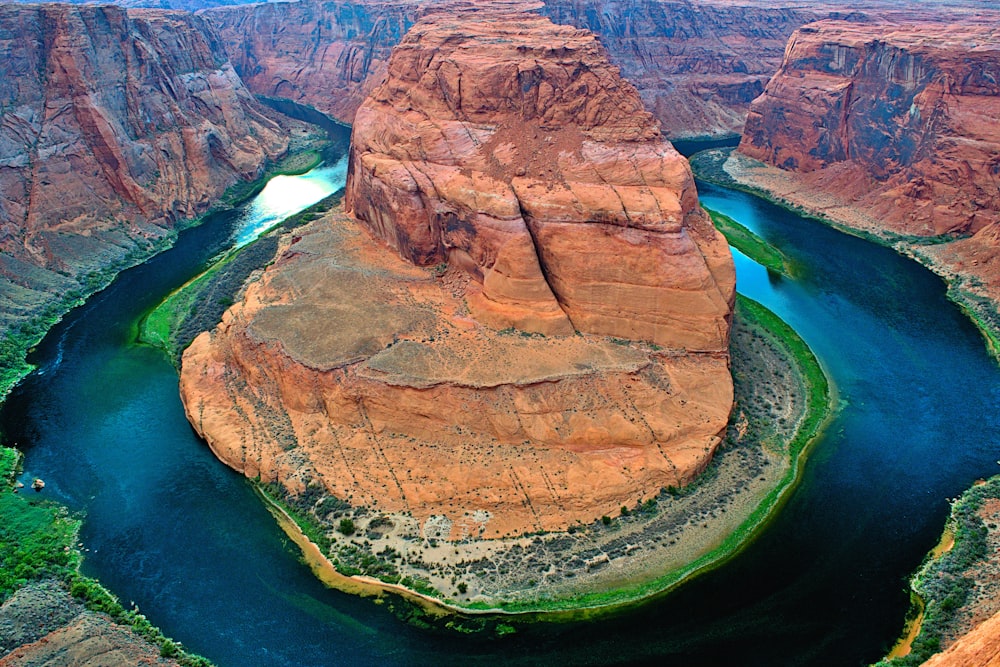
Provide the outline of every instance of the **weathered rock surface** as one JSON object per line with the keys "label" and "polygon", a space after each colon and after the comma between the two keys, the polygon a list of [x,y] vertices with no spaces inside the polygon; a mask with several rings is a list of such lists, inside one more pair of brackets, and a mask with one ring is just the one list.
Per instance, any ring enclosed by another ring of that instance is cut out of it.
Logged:
{"label": "weathered rock surface", "polygon": [[924,663],[924,667],[994,667],[1000,663],[1000,612],[982,623],[969,633],[950,646],[947,650],[935,655]]}
{"label": "weathered rock surface", "polygon": [[957,24],[860,24],[825,20],[802,28],[791,38],[783,65],[751,108],[740,153],[800,174],[803,181],[853,199],[856,205],[878,219],[883,228],[901,234],[927,236],[949,233],[974,233],[1000,220],[1000,29],[996,28],[1000,15],[994,14]]}
{"label": "weathered rock surface", "polygon": [[267,160],[286,151],[289,133],[256,102],[234,72],[217,37],[204,20],[189,14],[156,10],[126,10],[112,6],[24,5],[0,5],[0,97],[3,107],[0,142],[0,317],[4,329],[35,313],[58,296],[78,287],[79,277],[143,254],[179,220],[199,214],[232,183],[257,177]]}
{"label": "weathered rock surface", "polygon": [[345,205],[375,234],[416,265],[456,264],[472,277],[465,298],[478,321],[500,329],[510,326],[544,334],[570,334],[573,330],[645,340],[667,347],[726,352],[734,286],[733,264],[727,246],[700,208],[688,164],[663,137],[632,86],[620,78],[592,33],[554,24],[542,17],[523,15],[506,23],[487,14],[457,12],[418,23],[392,54],[387,81],[362,105],[355,118]]}
{"label": "weathered rock surface", "polygon": [[623,76],[638,88],[646,107],[659,119],[664,133],[671,137],[740,134],[750,102],[757,97],[780,64],[789,35],[801,25],[828,16],[821,3],[779,6],[748,2],[730,3],[647,0],[547,0],[543,12],[557,23],[569,24],[594,31],[610,54],[612,62],[621,68]]}
{"label": "weathered rock surface", "polygon": [[421,522],[444,516],[452,538],[515,534],[527,531],[564,529],[577,520],[589,521],[673,485],[689,482],[709,460],[724,429],[733,398],[726,354],[684,355],[587,336],[540,337],[479,327],[464,310],[460,296],[465,277],[454,267],[442,276],[404,261],[344,215],[333,215],[306,229],[227,315],[217,331],[198,337],[184,354],[180,389],[190,421],[222,460],[248,476],[281,483],[297,494],[312,482],[342,500],[388,512],[409,512]]}
{"label": "weathered rock surface", "polygon": [[[748,106],[780,64],[787,37],[800,25],[832,14],[837,9],[817,10],[805,6],[776,8],[760,3],[727,3],[644,0],[604,0],[597,2],[550,0],[539,10],[556,22],[594,31],[626,78],[638,87],[645,103],[670,137],[735,134],[741,130]],[[212,9],[203,13],[220,31],[237,70],[254,93],[291,99],[312,106],[344,122],[351,123],[356,109],[383,77],[389,53],[415,21],[434,6],[412,0],[389,2],[378,0],[319,2],[308,0],[292,3],[272,3]]]}
{"label": "weathered rock surface", "polygon": [[[315,483],[339,499],[448,526],[442,537],[489,537],[568,528],[692,479],[709,462],[726,424],[733,397],[727,346],[735,277],[727,247],[699,207],[690,172],[590,34],[521,12],[522,3],[494,3],[489,10],[432,15],[416,25],[391,56],[388,81],[360,108],[355,125],[348,199],[361,224],[335,215],[300,235],[213,332],[199,337],[184,354],[181,391],[190,420],[222,459],[248,476],[279,482],[296,493]],[[647,341],[638,343],[575,334],[573,330]]]}
{"label": "weathered rock surface", "polygon": [[363,0],[359,2],[343,0],[324,2],[308,0],[304,2],[267,3],[215,8],[200,14],[218,29],[236,70],[250,90],[259,95],[288,99],[309,106],[350,125],[357,109],[374,87],[380,83],[390,52],[421,13],[421,3],[417,0]]}
{"label": "weathered rock surface", "polygon": [[159,647],[133,632],[130,628],[113,623],[107,616],[89,611],[57,581],[43,581],[29,584],[18,590],[0,606],[0,667],[61,667],[69,665],[76,667],[132,667],[138,665],[178,666],[178,661],[161,657]]}

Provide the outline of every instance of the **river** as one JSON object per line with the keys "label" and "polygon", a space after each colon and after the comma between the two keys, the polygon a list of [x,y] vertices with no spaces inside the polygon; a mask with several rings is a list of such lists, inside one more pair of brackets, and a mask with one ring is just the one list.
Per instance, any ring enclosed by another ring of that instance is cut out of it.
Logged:
{"label": "river", "polygon": [[[506,664],[610,664],[615,663],[783,665],[851,665],[878,660],[899,633],[907,604],[906,578],[937,539],[947,512],[947,498],[957,496],[977,478],[1000,472],[1000,371],[987,355],[977,331],[946,298],[940,279],[890,251],[831,230],[745,194],[700,184],[703,202],[741,222],[784,250],[795,266],[795,279],[774,277],[738,254],[738,290],[777,311],[813,347],[838,387],[845,406],[810,457],[800,486],[767,531],[737,558],[659,601],[601,621],[566,625],[536,624],[500,641],[431,634],[406,626],[374,602],[325,589],[312,575],[244,479],[218,462],[188,426],[178,397],[176,372],[163,353],[134,343],[135,319],[240,237],[256,217],[245,210],[225,213],[182,233],[174,248],[119,276],[110,287],[73,312],[46,337],[31,360],[41,368],[15,390],[0,411],[0,425],[7,439],[26,451],[25,476],[45,479],[46,494],[87,515],[81,537],[85,552],[84,572],[100,579],[128,605],[132,602],[168,635],[223,667],[268,665],[467,664],[473,659]],[[326,189],[342,185],[340,171],[329,169],[303,178]],[[314,191],[289,181],[287,192]]]}

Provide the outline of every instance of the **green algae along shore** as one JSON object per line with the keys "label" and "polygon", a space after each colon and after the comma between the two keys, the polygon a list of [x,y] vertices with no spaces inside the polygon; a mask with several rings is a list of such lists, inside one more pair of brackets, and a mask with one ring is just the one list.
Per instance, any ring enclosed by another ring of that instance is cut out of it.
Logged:
{"label": "green algae along shore", "polygon": [[17,478],[23,457],[16,449],[0,447],[0,569],[0,656],[2,664],[57,664],[46,660],[98,661],[110,667],[122,666],[168,658],[167,664],[195,667],[209,667],[209,661],[184,649],[181,645],[165,636],[138,611],[125,609],[118,599],[95,580],[79,573],[83,556],[77,545],[81,521],[68,513],[67,509],[26,488],[19,488]]}

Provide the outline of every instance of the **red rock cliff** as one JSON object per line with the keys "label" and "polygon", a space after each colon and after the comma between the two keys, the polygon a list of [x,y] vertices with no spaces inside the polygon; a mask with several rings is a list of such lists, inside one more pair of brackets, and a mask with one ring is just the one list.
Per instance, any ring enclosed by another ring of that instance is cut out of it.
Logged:
{"label": "red rock cliff", "polygon": [[825,16],[821,8],[777,7],[758,4],[647,0],[547,0],[543,12],[557,23],[565,23],[588,29],[596,33],[625,78],[638,87],[646,107],[658,118],[665,133],[670,137],[735,134],[741,132],[750,102],[759,95],[780,64],[787,39],[797,27]]}
{"label": "red rock cliff", "polygon": [[890,231],[925,236],[954,232],[976,232],[1000,219],[1000,29],[993,23],[858,24],[824,20],[799,29],[789,42],[783,64],[760,98],[753,103],[739,152],[801,175],[804,182],[851,199]]}
{"label": "red rock cliff", "polygon": [[726,244],[700,208],[688,164],[663,137],[632,86],[622,79],[591,32],[553,24],[540,16],[494,26],[475,13],[454,19],[441,15],[414,27],[393,53],[386,82],[364,104],[355,117],[346,203],[356,216],[407,259],[423,266],[447,261],[463,267],[474,279],[466,296],[476,318],[499,329],[510,326],[543,333],[566,334],[574,330],[648,340],[667,347],[726,351],[734,284],[732,261]]}
{"label": "red rock cliff", "polygon": [[217,27],[235,67],[246,84],[255,94],[288,99],[309,106],[350,125],[358,107],[382,78],[391,49],[399,42],[421,12],[418,0],[364,0],[360,1],[336,0],[325,2],[307,0],[303,2],[268,3],[214,8],[201,14]]}
{"label": "red rock cliff", "polygon": [[201,18],[180,12],[58,5],[0,5],[0,100],[4,101],[0,135],[0,271],[5,279],[0,294],[0,309],[7,325],[31,315],[59,294],[75,287],[74,277],[124,261],[125,255],[141,253],[149,240],[162,237],[175,221],[198,214],[235,181],[256,178],[267,159],[285,152],[289,134],[254,101],[233,70],[218,39]]}
{"label": "red rock cliff", "polygon": [[[621,79],[592,34],[496,3],[493,9],[429,15],[413,28],[388,61],[389,79],[360,107],[355,126],[348,200],[363,223],[335,214],[301,231],[212,334],[200,335],[184,354],[180,388],[188,417],[222,459],[246,475],[280,483],[296,495],[309,485],[348,502],[419,521],[428,536],[495,537],[537,530],[563,530],[694,478],[710,460],[725,428],[733,397],[727,346],[735,274],[727,246],[700,209],[687,164],[662,137],[634,89]],[[655,341],[656,345],[574,333],[574,329]]]}
{"label": "red rock cliff", "polygon": [[[637,86],[646,105],[660,121],[665,133],[671,137],[739,133],[748,106],[780,64],[785,42],[796,27],[826,15],[807,8],[785,9],[747,3],[732,7],[724,3],[647,0],[603,0],[599,2],[551,0],[540,10],[555,21],[594,31],[609,52],[611,60]],[[411,0],[396,3],[379,0],[319,2],[307,0],[293,3],[275,3],[211,9],[202,14],[219,28],[237,70],[255,93],[306,103],[344,122],[351,123],[358,106],[383,77],[389,52],[415,20],[435,5]]]}

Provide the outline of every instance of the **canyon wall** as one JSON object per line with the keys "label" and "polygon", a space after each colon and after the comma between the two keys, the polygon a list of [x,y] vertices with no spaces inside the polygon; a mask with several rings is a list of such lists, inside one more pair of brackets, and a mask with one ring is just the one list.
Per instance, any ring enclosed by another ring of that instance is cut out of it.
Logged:
{"label": "canyon wall", "polygon": [[236,70],[246,84],[255,94],[288,99],[314,108],[349,125],[357,109],[373,88],[381,81],[390,52],[421,13],[422,4],[416,0],[363,0],[359,2],[340,0],[325,2],[307,0],[303,2],[284,2],[214,8],[201,14],[218,29]]}
{"label": "canyon wall", "polygon": [[[750,103],[780,64],[786,39],[798,26],[829,14],[802,7],[791,9],[748,3],[733,6],[722,3],[648,0],[606,0],[598,2],[550,0],[539,10],[557,23],[574,25],[594,32],[608,51],[611,60],[639,90],[647,109],[652,111],[669,137],[738,134]],[[360,104],[385,75],[385,64],[390,51],[414,21],[434,5],[415,1],[387,2],[379,0],[320,2],[310,0],[292,3],[274,3],[212,9],[203,13],[220,30],[237,70],[256,94],[288,98],[314,107],[348,124]]]}
{"label": "canyon wall", "polygon": [[789,42],[784,62],[761,97],[753,103],[739,150],[743,154],[802,175],[804,181],[854,199],[889,230],[902,234],[926,236],[950,233],[975,233],[998,219],[1000,211],[1000,30],[993,24],[859,24],[825,20],[800,29]]}
{"label": "canyon wall", "polygon": [[821,3],[798,7],[706,2],[647,0],[547,0],[543,12],[555,22],[574,25],[596,33],[625,78],[638,87],[646,107],[658,118],[665,133],[672,138],[707,135],[733,135],[741,132],[750,102],[757,97],[780,64],[787,39],[797,27],[825,16]]}
{"label": "canyon wall", "polygon": [[790,40],[782,67],[752,106],[739,150],[725,166],[735,180],[763,189],[784,200],[821,213],[835,222],[876,235],[927,265],[948,280],[951,294],[980,324],[1000,354],[1000,27],[1000,12],[984,10],[969,13],[955,12],[941,16],[911,12],[904,22],[871,22],[863,24],[823,21],[803,27]]}
{"label": "canyon wall", "polygon": [[202,18],[181,12],[124,9],[112,6],[0,5],[0,103],[3,107],[0,141],[0,324],[7,332],[70,293],[85,293],[91,286],[86,276],[148,254],[178,221],[201,213],[232,184],[259,176],[268,160],[282,154],[288,147],[289,131],[255,101],[231,67],[220,41]]}
{"label": "canyon wall", "polygon": [[279,483],[295,495],[314,487],[355,506],[419,520],[426,536],[497,537],[538,530],[564,530],[693,479],[711,459],[726,425],[732,401],[727,344],[736,277],[726,243],[699,207],[688,164],[672,148],[591,33],[523,13],[525,4],[497,2],[428,15],[413,27],[389,59],[387,81],[370,95],[355,117],[347,200],[358,221],[336,214],[302,231],[213,333],[200,336],[184,354],[181,389],[189,419],[222,459],[248,476]]}

